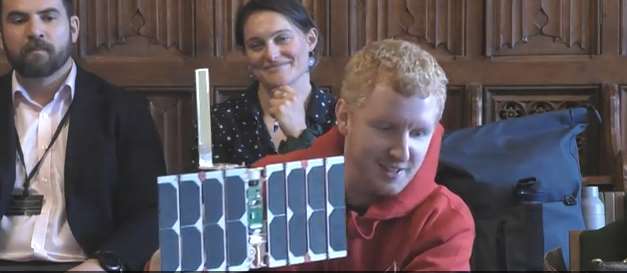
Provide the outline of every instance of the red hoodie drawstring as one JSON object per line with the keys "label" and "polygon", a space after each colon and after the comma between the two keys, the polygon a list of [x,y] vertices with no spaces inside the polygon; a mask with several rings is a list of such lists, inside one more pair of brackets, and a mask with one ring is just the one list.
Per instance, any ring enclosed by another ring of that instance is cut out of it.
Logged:
{"label": "red hoodie drawstring", "polygon": [[357,213],[350,211],[349,235],[350,237],[354,237],[357,235],[362,238],[368,240],[372,239],[374,237],[377,227],[380,222],[379,220],[372,220],[368,219],[360,220],[358,219],[359,215]]}

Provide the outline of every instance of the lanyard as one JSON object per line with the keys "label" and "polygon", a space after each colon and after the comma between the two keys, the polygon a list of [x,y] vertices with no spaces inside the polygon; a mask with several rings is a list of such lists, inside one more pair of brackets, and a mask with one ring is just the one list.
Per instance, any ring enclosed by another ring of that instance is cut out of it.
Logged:
{"label": "lanyard", "polygon": [[58,138],[60,134],[62,129],[68,121],[70,111],[72,107],[73,103],[70,103],[70,105],[66,111],[61,121],[57,127],[55,131],[49,144],[41,157],[33,168],[29,174],[25,164],[25,160],[21,145],[17,128],[14,127],[16,136],[17,148],[18,155],[24,169],[25,174],[27,173],[24,183],[22,196],[27,196],[31,181],[38,171],[42,163],[52,147]]}

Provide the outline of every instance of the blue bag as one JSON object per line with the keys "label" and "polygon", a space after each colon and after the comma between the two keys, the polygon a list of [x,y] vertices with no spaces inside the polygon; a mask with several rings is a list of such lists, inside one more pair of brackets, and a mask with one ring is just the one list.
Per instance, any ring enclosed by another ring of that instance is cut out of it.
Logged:
{"label": "blue bag", "polygon": [[468,128],[451,132],[443,137],[437,181],[459,195],[469,206],[475,219],[476,236],[470,267],[474,270],[542,270],[544,254],[553,249],[561,248],[565,259],[564,264],[568,265],[568,231],[573,230],[583,230],[584,226],[580,203],[581,175],[576,137],[587,128],[588,117],[594,111],[586,108],[573,108],[566,110],[533,115],[490,123],[477,128]]}

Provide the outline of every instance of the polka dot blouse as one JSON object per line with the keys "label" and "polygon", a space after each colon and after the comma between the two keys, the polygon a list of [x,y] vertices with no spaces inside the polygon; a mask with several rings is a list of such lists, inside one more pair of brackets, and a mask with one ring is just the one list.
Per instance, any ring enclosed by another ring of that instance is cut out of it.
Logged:
{"label": "polka dot blouse", "polygon": [[[264,125],[260,102],[257,93],[258,81],[249,86],[241,95],[230,98],[212,108],[212,127],[213,159],[215,163],[251,164],[264,156],[271,154],[276,154],[275,146],[272,142],[270,134]],[[312,91],[309,103],[306,110],[306,126],[320,132],[318,136],[333,127],[335,123],[335,109],[336,97],[318,88],[312,82]]]}

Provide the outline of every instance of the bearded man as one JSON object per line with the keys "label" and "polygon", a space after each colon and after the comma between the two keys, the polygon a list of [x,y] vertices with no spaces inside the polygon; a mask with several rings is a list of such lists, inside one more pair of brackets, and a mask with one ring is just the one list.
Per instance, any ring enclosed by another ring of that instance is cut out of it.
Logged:
{"label": "bearded man", "polygon": [[80,20],[74,14],[72,0],[2,0],[0,4],[1,13],[0,28],[4,50],[13,70],[0,79],[0,183],[0,270],[79,270],[112,272],[139,269],[158,246],[158,222],[156,177],[165,173],[162,147],[145,99],[134,94],[125,92],[77,66],[71,55],[79,34]]}

